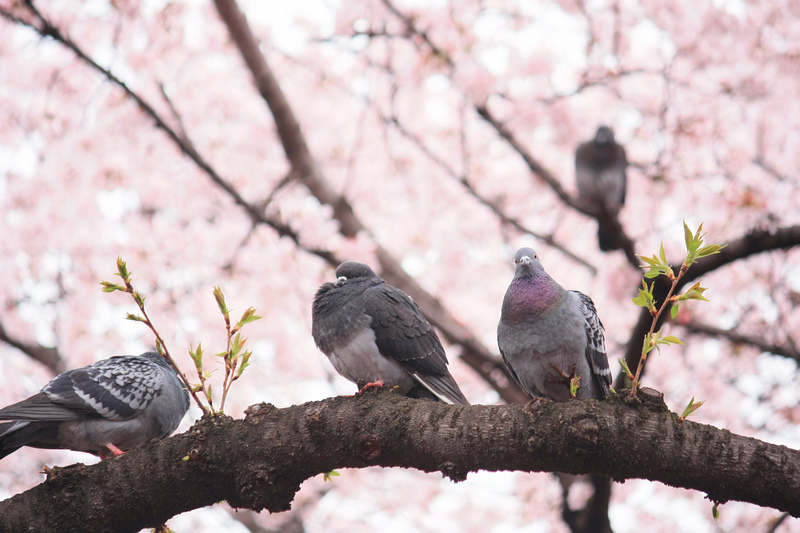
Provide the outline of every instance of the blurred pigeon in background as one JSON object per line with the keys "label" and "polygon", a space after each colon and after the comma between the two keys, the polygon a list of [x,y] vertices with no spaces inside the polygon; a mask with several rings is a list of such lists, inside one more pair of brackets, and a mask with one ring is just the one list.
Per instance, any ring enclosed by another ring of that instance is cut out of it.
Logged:
{"label": "blurred pigeon in background", "polygon": [[575,166],[576,180],[580,198],[599,209],[598,220],[598,237],[600,250],[607,251],[618,249],[613,228],[609,223],[609,218],[615,219],[625,201],[627,181],[626,174],[627,160],[624,148],[615,142],[613,131],[608,126],[599,126],[593,140],[580,145],[576,151]]}
{"label": "blurred pigeon in background", "polygon": [[189,395],[174,369],[164,357],[153,351],[137,356],[115,356],[78,369],[67,371],[57,376],[38,393],[27,399],[0,410],[0,419],[7,422],[0,424],[0,459],[24,446],[65,449],[87,452],[104,458],[120,454],[153,438],[164,438],[174,431],[189,408]]}
{"label": "blurred pigeon in background", "polygon": [[546,398],[556,401],[570,400],[570,381],[575,378],[578,388],[575,397],[579,399],[601,399],[608,396],[611,379],[604,343],[603,328],[591,299],[580,292],[565,290],[545,272],[534,250],[530,248],[521,248],[515,255],[516,268],[514,277],[505,294],[498,329],[498,344],[505,363],[515,380],[529,396]]}
{"label": "blurred pigeon in background", "polygon": [[361,388],[379,382],[387,386],[397,386],[401,393],[413,398],[423,397],[441,400],[451,404],[469,404],[447,369],[447,357],[435,331],[409,296],[399,289],[388,284],[365,264],[350,261],[340,264],[336,271],[336,283],[324,283],[316,293],[312,308],[312,333],[317,346],[327,355],[337,372]]}

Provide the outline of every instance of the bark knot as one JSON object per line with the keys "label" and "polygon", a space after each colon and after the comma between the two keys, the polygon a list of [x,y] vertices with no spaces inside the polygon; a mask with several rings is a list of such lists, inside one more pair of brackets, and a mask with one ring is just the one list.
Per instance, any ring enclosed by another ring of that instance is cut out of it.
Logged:
{"label": "bark knot", "polygon": [[596,419],[592,417],[583,417],[574,422],[567,430],[566,434],[570,445],[578,449],[588,451],[596,451],[598,448],[600,437],[599,435],[600,427]]}
{"label": "bark knot", "polygon": [[378,458],[381,453],[381,447],[377,438],[371,435],[365,435],[360,438],[358,445],[358,449],[362,456],[367,461],[372,461]]}

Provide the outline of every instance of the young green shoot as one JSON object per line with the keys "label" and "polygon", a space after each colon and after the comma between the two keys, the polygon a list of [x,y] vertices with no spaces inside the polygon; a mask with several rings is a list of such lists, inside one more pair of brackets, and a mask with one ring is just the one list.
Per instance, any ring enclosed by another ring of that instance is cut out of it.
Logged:
{"label": "young green shoot", "polygon": [[[632,382],[629,398],[635,398],[639,389],[641,373],[648,355],[654,348],[659,352],[662,345],[683,344],[678,338],[670,335],[662,336],[662,330],[655,331],[656,326],[667,307],[671,305],[671,318],[677,315],[680,303],[690,300],[707,300],[704,295],[707,288],[700,286],[702,280],[698,281],[683,294],[675,295],[675,290],[691,265],[698,259],[718,253],[725,246],[717,244],[703,246],[702,223],[694,234],[684,221],[684,232],[687,254],[676,274],[668,261],[662,244],[658,253],[650,257],[639,255],[646,269],[639,294],[633,300],[633,304],[647,309],[653,318],[650,328],[643,341],[642,351],[637,368],[633,375],[625,364],[623,370]],[[652,279],[664,275],[672,282],[664,302],[656,302],[654,294],[654,282],[647,283],[646,279]]]}
{"label": "young green shoot", "polygon": [[[212,383],[209,380],[213,371],[203,369],[204,352],[200,342],[195,348],[190,347],[188,351],[193,362],[200,384],[191,384],[178,367],[168,351],[162,337],[155,328],[147,313],[144,303],[146,298],[133,287],[130,273],[125,262],[121,258],[117,258],[117,274],[123,281],[122,285],[103,281],[101,284],[105,293],[119,291],[131,294],[139,309],[140,314],[127,314],[127,319],[143,323],[148,326],[156,338],[156,348],[161,355],[167,358],[176,369],[181,379],[204,415],[222,413],[232,383],[239,378],[248,365],[252,352],[244,349],[246,339],[240,334],[243,326],[260,318],[252,307],[246,310],[239,321],[232,325],[230,318],[230,311],[226,304],[224,295],[218,285],[213,288],[213,295],[224,318],[227,337],[225,352],[215,354],[224,360],[225,370],[222,386],[222,394],[219,410],[215,409]],[[201,400],[201,395],[205,400]]]}
{"label": "young green shoot", "polygon": [[680,422],[682,422],[695,411],[705,403],[705,400],[696,402],[693,396],[690,401],[687,405],[682,413],[679,418]]}
{"label": "young green shoot", "polygon": [[579,391],[581,375],[576,376],[572,376],[569,382],[569,386],[570,396],[573,399],[577,397],[578,389]]}
{"label": "young green shoot", "polygon": [[224,409],[225,402],[232,383],[239,378],[244,370],[248,366],[252,352],[243,348],[247,338],[241,337],[241,329],[245,325],[261,318],[255,314],[256,310],[251,307],[246,310],[238,322],[231,326],[230,311],[225,301],[224,294],[219,286],[215,286],[213,293],[218,306],[225,322],[227,337],[226,350],[215,355],[223,358],[225,368],[222,397],[220,405],[220,410]]}
{"label": "young green shoot", "polygon": [[159,354],[166,358],[177,372],[180,378],[195,401],[200,408],[204,415],[210,412],[209,408],[204,405],[197,396],[197,391],[177,365],[170,354],[162,337],[156,329],[149,317],[144,304],[146,298],[133,287],[131,274],[122,258],[118,257],[116,260],[117,270],[117,275],[122,279],[123,285],[116,284],[105,281],[101,282],[103,292],[112,292],[119,291],[131,294],[141,314],[139,315],[128,313],[125,317],[130,320],[144,323],[152,332],[156,339],[156,348]]}

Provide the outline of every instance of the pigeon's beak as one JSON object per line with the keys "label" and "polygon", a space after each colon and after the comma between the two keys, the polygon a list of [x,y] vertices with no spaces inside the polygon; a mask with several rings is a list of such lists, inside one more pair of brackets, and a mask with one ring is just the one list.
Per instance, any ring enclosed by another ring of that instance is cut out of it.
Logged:
{"label": "pigeon's beak", "polygon": [[335,287],[341,287],[347,280],[347,278],[343,276],[342,276],[338,278],[334,284]]}
{"label": "pigeon's beak", "polygon": [[520,259],[519,263],[526,266],[530,264],[531,260],[532,259],[528,256],[524,256]]}

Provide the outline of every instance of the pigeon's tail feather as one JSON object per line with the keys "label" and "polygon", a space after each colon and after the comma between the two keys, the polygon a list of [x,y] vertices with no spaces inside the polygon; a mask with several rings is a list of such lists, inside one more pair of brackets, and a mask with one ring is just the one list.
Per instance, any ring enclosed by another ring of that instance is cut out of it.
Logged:
{"label": "pigeon's tail feather", "polygon": [[608,382],[604,376],[595,376],[600,394],[600,399],[604,399],[610,395],[610,387]]}
{"label": "pigeon's tail feather", "polygon": [[440,401],[439,397],[434,394],[424,386],[416,381],[416,384],[408,391],[406,395],[410,398],[418,399],[423,398],[432,400],[436,401]]}
{"label": "pigeon's tail feather", "polygon": [[56,427],[51,424],[19,421],[0,424],[0,460],[23,446],[50,447],[47,443],[55,440]]}
{"label": "pigeon's tail feather", "polygon": [[610,224],[608,224],[598,220],[598,238],[600,251],[612,251],[618,249],[619,247],[616,243],[616,237]]}
{"label": "pigeon's tail feather", "polygon": [[422,375],[418,373],[413,373],[412,376],[423,386],[438,399],[447,403],[452,404],[470,405],[468,401],[461,391],[454,379],[449,373],[444,375],[434,376],[436,375]]}

